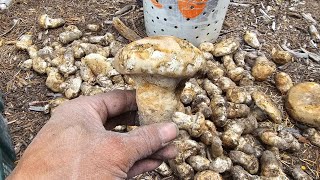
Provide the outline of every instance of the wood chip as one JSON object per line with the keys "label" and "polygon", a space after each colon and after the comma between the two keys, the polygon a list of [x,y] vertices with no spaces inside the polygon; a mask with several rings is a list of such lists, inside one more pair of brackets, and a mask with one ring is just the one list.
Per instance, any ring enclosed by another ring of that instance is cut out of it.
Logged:
{"label": "wood chip", "polygon": [[135,41],[141,39],[141,38],[138,34],[128,27],[117,17],[116,17],[114,18],[113,19],[113,25],[122,36],[131,41]]}

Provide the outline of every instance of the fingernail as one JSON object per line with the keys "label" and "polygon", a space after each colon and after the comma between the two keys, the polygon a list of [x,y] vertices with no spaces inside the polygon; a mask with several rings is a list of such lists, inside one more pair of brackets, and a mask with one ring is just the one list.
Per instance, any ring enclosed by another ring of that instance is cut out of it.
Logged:
{"label": "fingernail", "polygon": [[179,133],[179,130],[176,124],[174,123],[164,123],[159,129],[159,131],[161,138],[163,146],[165,146],[177,137]]}

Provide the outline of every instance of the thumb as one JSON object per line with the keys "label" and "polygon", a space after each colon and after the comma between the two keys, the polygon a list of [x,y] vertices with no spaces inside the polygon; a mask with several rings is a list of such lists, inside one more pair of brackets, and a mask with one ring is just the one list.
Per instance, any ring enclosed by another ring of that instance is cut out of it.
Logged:
{"label": "thumb", "polygon": [[128,133],[127,140],[127,145],[132,148],[128,150],[132,151],[131,161],[134,162],[143,159],[155,153],[164,147],[168,145],[171,141],[175,139],[179,133],[179,130],[175,123],[161,123],[159,124],[154,124],[146,126],[143,126]]}

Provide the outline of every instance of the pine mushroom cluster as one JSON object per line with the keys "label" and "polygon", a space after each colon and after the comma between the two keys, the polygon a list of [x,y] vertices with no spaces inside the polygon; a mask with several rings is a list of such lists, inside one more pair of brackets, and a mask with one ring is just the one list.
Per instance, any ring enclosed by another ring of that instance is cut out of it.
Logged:
{"label": "pine mushroom cluster", "polygon": [[[285,51],[273,49],[270,55],[246,51],[241,49],[241,43],[238,39],[232,38],[224,39],[214,44],[209,42],[202,43],[198,48],[186,41],[174,37],[166,36],[145,38],[126,45],[120,42],[110,33],[94,36],[86,34],[75,25],[64,25],[64,31],[53,42],[41,48],[35,45],[31,34],[22,35],[16,43],[17,49],[28,53],[29,57],[19,65],[22,70],[32,70],[47,77],[45,84],[53,92],[65,95],[51,101],[49,106],[52,110],[64,102],[82,95],[89,96],[118,89],[126,90],[136,89],[140,124],[145,125],[159,122],[174,121],[180,129],[179,137],[172,143],[178,148],[179,153],[176,158],[164,163],[154,171],[159,178],[174,176],[180,179],[262,179],[289,179],[289,177],[302,177],[302,179],[312,179],[309,175],[298,168],[292,169],[291,174],[285,173],[277,155],[280,152],[298,152],[301,148],[301,144],[295,135],[283,128],[273,128],[283,123],[283,113],[269,95],[261,91],[254,83],[274,78],[275,86],[284,97],[286,109],[292,118],[311,127],[305,130],[303,134],[314,146],[320,146],[319,118],[320,106],[320,85],[316,83],[304,83],[295,85],[289,75],[277,69],[277,65],[283,65],[293,60],[291,54]],[[57,28],[65,24],[64,19],[53,19],[46,15],[39,17],[40,26],[45,29]],[[262,47],[255,32],[246,32],[244,36],[245,43],[255,49]],[[98,34],[102,27],[94,24],[88,24],[87,29]],[[135,129],[135,126],[117,127],[116,131],[127,132]],[[146,179],[151,178],[146,174],[136,176],[136,179]]]}

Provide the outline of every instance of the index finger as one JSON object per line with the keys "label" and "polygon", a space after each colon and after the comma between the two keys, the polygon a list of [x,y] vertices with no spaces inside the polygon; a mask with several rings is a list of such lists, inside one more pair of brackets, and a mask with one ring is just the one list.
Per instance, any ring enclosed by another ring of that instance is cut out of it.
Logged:
{"label": "index finger", "polygon": [[113,91],[93,96],[85,97],[79,99],[79,101],[85,102],[88,105],[98,114],[100,119],[102,120],[103,124],[105,124],[106,120],[120,115],[127,112],[132,111],[136,111],[137,109],[135,91],[127,91],[115,90],[117,91]]}

